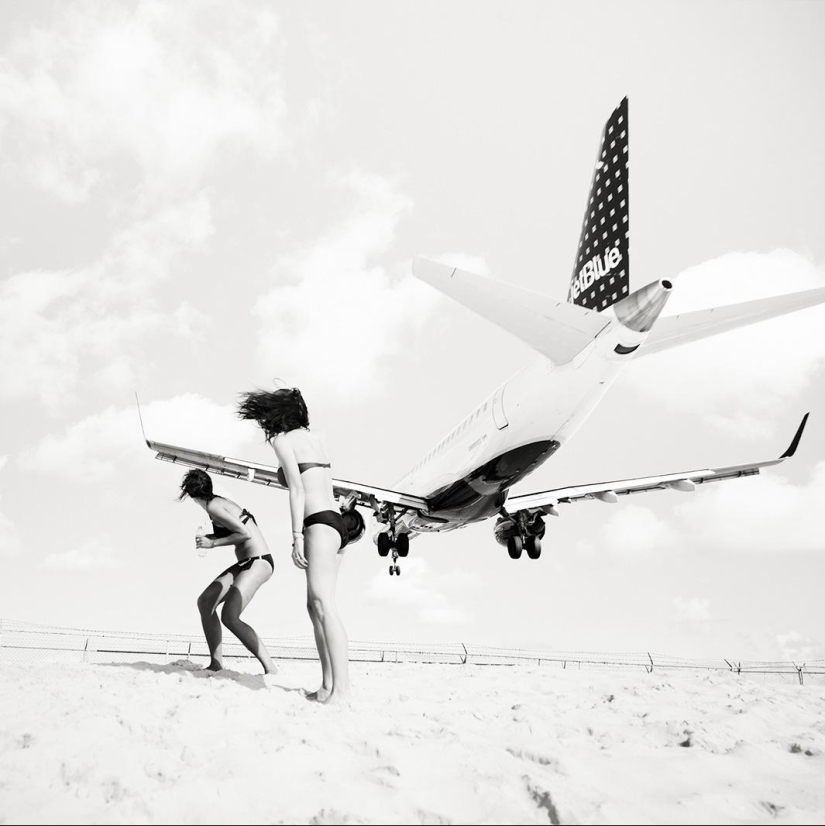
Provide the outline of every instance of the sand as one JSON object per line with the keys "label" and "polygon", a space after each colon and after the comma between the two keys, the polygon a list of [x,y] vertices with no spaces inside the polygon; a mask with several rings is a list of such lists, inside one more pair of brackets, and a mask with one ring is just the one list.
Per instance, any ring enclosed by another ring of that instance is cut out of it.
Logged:
{"label": "sand", "polygon": [[491,666],[390,663],[352,664],[354,699],[349,707],[335,708],[308,701],[300,689],[316,689],[320,670],[315,662],[283,661],[278,674],[266,677],[234,666],[212,677],[188,659],[164,665],[137,661],[114,664],[3,663],[0,667],[0,823],[270,824],[629,823],[825,823],[825,687],[763,681],[728,673],[577,670],[545,665]]}

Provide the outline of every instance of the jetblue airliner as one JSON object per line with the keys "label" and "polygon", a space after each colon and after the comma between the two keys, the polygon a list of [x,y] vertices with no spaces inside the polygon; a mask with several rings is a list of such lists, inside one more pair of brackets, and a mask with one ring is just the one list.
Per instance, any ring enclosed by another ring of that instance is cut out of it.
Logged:
{"label": "jetblue airliner", "polygon": [[[550,458],[572,438],[628,363],[640,357],[825,301],[825,288],[660,318],[674,285],[664,278],[629,293],[628,101],[625,97],[609,117],[603,131],[586,208],[567,301],[561,301],[420,257],[414,258],[412,274],[523,340],[539,354],[536,361],[509,378],[441,439],[390,490],[335,478],[333,487],[353,542],[365,533],[365,520],[358,507],[371,511],[377,526],[373,537],[380,556],[392,555],[389,574],[401,575],[397,559],[408,555],[410,539],[419,534],[454,530],[495,516],[494,536],[513,559],[540,557],[546,515],[558,516],[560,506],[588,498],[612,503],[629,494],[666,489],[693,491],[698,485],[753,475],[794,455],[808,416],[802,420],[787,450],[778,459],[558,488],[509,497],[509,490]],[[147,440],[156,458],[282,489],[275,467]]]}

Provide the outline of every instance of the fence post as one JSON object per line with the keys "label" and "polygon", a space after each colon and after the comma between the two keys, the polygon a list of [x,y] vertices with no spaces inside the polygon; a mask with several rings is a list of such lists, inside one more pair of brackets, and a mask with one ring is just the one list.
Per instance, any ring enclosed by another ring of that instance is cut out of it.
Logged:
{"label": "fence post", "polygon": [[647,652],[649,660],[650,660],[650,665],[649,669],[645,664],[645,669],[648,673],[652,673],[652,672],[654,668],[654,664],[652,658],[652,657],[649,652]]}
{"label": "fence post", "polygon": [[85,643],[83,654],[83,663],[87,662],[87,654],[89,643],[89,639],[87,636]]}
{"label": "fence post", "polygon": [[466,664],[466,663],[468,659],[468,654],[467,649],[464,643],[460,643],[462,647],[464,650],[464,655],[462,659],[462,664]]}
{"label": "fence post", "polygon": [[800,686],[804,684],[803,679],[803,672],[805,667],[805,663],[802,664],[802,666],[797,666],[796,663],[792,663],[797,671]]}

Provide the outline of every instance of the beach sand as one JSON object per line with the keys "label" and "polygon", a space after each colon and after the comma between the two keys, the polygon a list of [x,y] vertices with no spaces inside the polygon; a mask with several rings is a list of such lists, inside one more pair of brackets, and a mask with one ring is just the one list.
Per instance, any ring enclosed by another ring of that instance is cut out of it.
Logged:
{"label": "beach sand", "polygon": [[316,689],[320,672],[317,661],[282,661],[279,673],[265,678],[245,664],[211,676],[186,659],[167,665],[138,662],[110,664],[7,663],[0,665],[0,823],[271,824],[718,823],[823,823],[825,819],[825,687],[763,681],[727,673],[577,670],[545,665],[489,666],[395,663],[351,665],[354,699],[347,709],[308,702],[300,688]]}

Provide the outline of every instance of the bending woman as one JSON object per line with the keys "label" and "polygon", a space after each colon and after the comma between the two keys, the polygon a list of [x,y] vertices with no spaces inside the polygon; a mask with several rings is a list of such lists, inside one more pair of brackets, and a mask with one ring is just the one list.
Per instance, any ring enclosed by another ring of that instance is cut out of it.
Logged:
{"label": "bending woman", "polygon": [[295,565],[307,573],[307,608],[312,624],[322,670],[322,686],[308,697],[324,703],[348,699],[350,691],[348,671],[348,640],[335,603],[337,577],[348,535],[333,493],[331,472],[323,436],[310,431],[307,407],[299,390],[295,388],[244,393],[239,408],[239,417],[256,421],[274,450],[279,462],[279,480],[288,487],[293,539],[292,559]]}
{"label": "bending woman", "polygon": [[[240,615],[263,583],[270,579],[274,570],[274,562],[254,516],[231,500],[214,494],[211,477],[203,470],[193,469],[186,474],[181,484],[180,501],[188,496],[207,512],[212,522],[214,533],[196,538],[197,546],[205,549],[233,544],[237,562],[219,574],[201,594],[197,602],[203,628],[210,654],[209,670],[218,671],[223,668],[221,621],[260,662],[266,674],[276,671],[267,649],[252,627],[240,619]],[[223,602],[220,621],[217,615],[217,608]]]}

